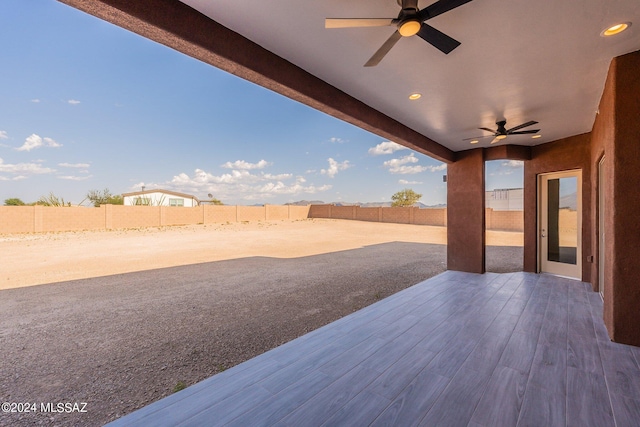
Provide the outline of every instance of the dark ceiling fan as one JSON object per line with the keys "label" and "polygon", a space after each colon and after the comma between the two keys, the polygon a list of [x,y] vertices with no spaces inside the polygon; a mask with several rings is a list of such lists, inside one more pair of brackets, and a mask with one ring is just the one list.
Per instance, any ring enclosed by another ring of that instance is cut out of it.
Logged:
{"label": "dark ceiling fan", "polygon": [[396,26],[397,29],[368,61],[364,67],[369,67],[377,65],[398,41],[402,37],[417,35],[447,55],[462,43],[456,40],[425,23],[427,20],[467,3],[472,0],[440,0],[422,10],[418,10],[418,0],[396,0],[402,8],[397,18],[326,18],[325,23],[325,28],[377,27],[386,26]]}
{"label": "dark ceiling fan", "polygon": [[472,140],[494,136],[494,139],[490,142],[492,144],[506,138],[509,135],[530,134],[534,134],[539,133],[540,129],[520,131],[518,130],[539,123],[536,121],[529,121],[514,127],[507,130],[505,127],[506,123],[506,120],[496,121],[496,124],[499,127],[495,130],[484,127],[480,127],[479,129],[487,131],[493,135],[486,135],[478,137],[470,138],[463,139],[463,141]]}

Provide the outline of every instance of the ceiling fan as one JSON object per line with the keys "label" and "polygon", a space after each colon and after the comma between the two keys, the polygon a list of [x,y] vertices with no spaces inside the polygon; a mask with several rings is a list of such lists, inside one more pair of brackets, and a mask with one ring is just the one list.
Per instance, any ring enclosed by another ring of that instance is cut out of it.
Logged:
{"label": "ceiling fan", "polygon": [[503,139],[507,138],[508,135],[529,134],[534,134],[539,133],[540,129],[520,131],[518,130],[539,123],[536,121],[529,121],[514,127],[507,130],[505,127],[506,123],[506,120],[496,121],[496,124],[499,127],[495,130],[484,127],[478,128],[492,133],[492,135],[486,135],[478,137],[470,138],[463,139],[463,141],[485,138],[490,136],[494,136],[494,138],[491,142],[491,144],[495,143]]}
{"label": "ceiling fan", "polygon": [[326,18],[325,23],[325,28],[379,27],[386,26],[396,26],[397,30],[390,37],[374,54],[364,66],[369,67],[377,65],[398,41],[402,37],[417,35],[447,55],[462,43],[423,22],[471,1],[472,0],[439,0],[422,10],[418,10],[418,0],[396,0],[402,8],[397,18]]}

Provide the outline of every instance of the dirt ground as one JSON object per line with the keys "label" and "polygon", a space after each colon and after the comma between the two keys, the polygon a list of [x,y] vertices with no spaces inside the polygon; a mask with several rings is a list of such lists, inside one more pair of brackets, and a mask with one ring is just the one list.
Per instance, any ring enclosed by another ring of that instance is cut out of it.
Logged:
{"label": "dirt ground", "polygon": [[[209,225],[155,229],[0,236],[0,314],[0,397],[3,402],[63,403],[87,402],[86,413],[0,413],[0,426],[31,425],[101,425],[172,393],[178,384],[190,385],[445,270],[446,266],[446,228],[437,227],[317,219],[312,220]],[[494,272],[521,268],[522,249],[512,245],[522,244],[522,233],[488,232],[487,242],[502,245],[486,249]]]}
{"label": "dirt ground", "polygon": [[[296,221],[254,222],[106,231],[0,235],[0,250],[3,266],[0,270],[0,289],[5,289],[168,267],[258,256],[281,258],[293,258],[353,249],[393,241],[446,245],[446,227],[441,227],[319,219]],[[523,245],[522,233],[487,231],[487,245],[511,247]]]}

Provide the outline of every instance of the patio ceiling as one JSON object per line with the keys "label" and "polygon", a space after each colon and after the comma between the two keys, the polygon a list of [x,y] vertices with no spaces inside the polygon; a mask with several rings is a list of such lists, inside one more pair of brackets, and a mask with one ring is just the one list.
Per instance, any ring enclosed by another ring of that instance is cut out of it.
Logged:
{"label": "patio ceiling", "polygon": [[[434,141],[456,152],[490,144],[492,137],[481,139],[477,146],[462,139],[489,134],[476,128],[483,126],[494,129],[496,120],[507,119],[507,128],[535,119],[540,123],[527,129],[541,128],[542,139],[531,139],[529,135],[511,136],[497,144],[535,145],[591,131],[610,61],[613,57],[640,49],[640,11],[637,0],[571,0],[560,2],[526,1],[474,0],[428,21],[430,25],[463,43],[447,56],[417,37],[402,38],[376,68],[362,66],[393,32],[393,27],[324,29],[324,18],[395,18],[400,10],[396,0],[316,0],[312,1],[286,0],[267,2],[256,0],[181,0],[187,5],[324,81]],[[633,22],[632,26],[620,35],[605,38],[600,35],[605,28],[620,22]],[[408,98],[414,91],[423,94],[419,100],[411,102]],[[431,5],[431,0],[419,0],[419,8]]]}
{"label": "patio ceiling", "polygon": [[[507,119],[507,129],[532,120],[540,123],[523,130],[541,129],[539,140],[526,135],[512,135],[494,145],[531,146],[589,132],[593,125],[611,58],[640,49],[640,11],[635,0],[568,0],[563,2],[474,0],[429,20],[429,24],[463,43],[447,56],[418,37],[402,38],[377,67],[362,66],[394,31],[393,27],[324,29],[325,18],[394,18],[400,10],[396,0],[330,0],[265,2],[256,0],[222,1],[218,0],[58,0],[101,18],[384,137],[445,162],[456,161],[456,152],[491,145],[491,134],[478,128],[496,129],[495,121]],[[604,29],[622,21],[633,24],[625,32],[608,38],[600,36]],[[484,136],[476,146],[462,139]],[[432,0],[419,0],[418,8],[426,8]],[[410,102],[409,95],[418,92],[423,96]]]}

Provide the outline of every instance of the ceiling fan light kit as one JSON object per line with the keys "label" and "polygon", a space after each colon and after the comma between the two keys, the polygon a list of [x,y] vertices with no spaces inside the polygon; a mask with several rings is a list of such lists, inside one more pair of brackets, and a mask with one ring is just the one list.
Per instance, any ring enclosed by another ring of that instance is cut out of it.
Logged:
{"label": "ceiling fan light kit", "polygon": [[[477,143],[479,139],[486,138],[492,136],[495,138],[490,142],[493,144],[502,140],[506,139],[509,135],[536,134],[540,131],[540,129],[519,131],[521,129],[539,123],[535,121],[529,121],[509,129],[506,129],[507,120],[500,120],[495,123],[499,127],[495,130],[484,127],[480,127],[479,129],[492,133],[488,135],[463,139],[463,141],[471,141],[472,144]],[[536,135],[532,136],[536,139]]]}
{"label": "ceiling fan light kit", "polygon": [[416,20],[408,20],[399,25],[398,30],[402,37],[409,37],[414,35],[418,33],[421,27],[421,23]]}
{"label": "ceiling fan light kit", "polygon": [[472,0],[439,0],[422,10],[418,9],[418,0],[397,0],[402,9],[396,18],[326,18],[325,23],[325,28],[343,28],[368,27],[397,26],[396,30],[365,64],[365,67],[376,66],[402,37],[410,37],[416,35],[435,47],[443,53],[448,54],[460,45],[460,42],[432,27],[424,22],[428,20],[465,4]]}

